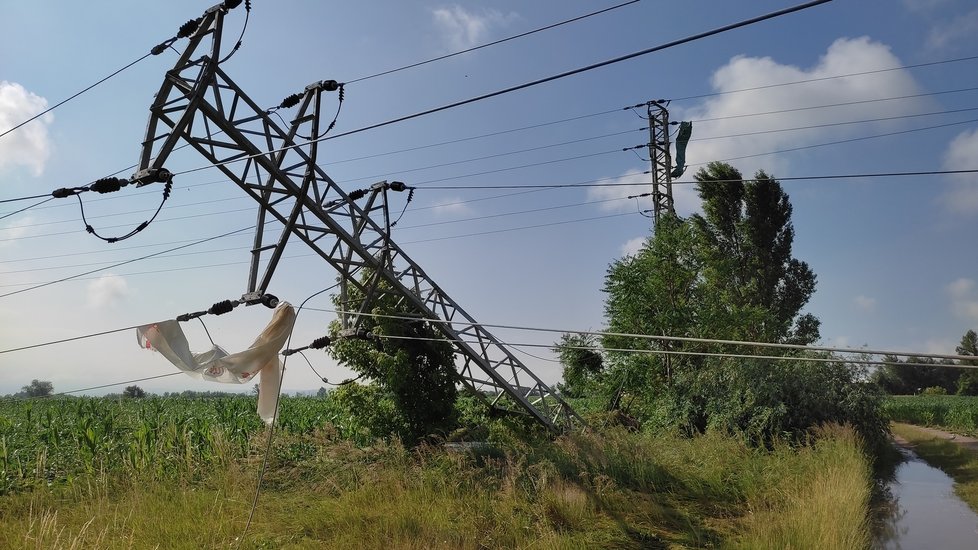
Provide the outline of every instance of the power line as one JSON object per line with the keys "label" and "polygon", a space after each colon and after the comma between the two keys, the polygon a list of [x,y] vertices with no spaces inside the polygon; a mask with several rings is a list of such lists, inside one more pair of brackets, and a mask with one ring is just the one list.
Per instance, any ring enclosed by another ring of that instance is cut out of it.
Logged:
{"label": "power line", "polygon": [[[751,341],[643,334],[606,331],[589,331],[545,328],[519,325],[480,323],[468,323],[474,326],[510,330],[593,336],[623,337],[659,341],[674,341],[690,343],[730,345],[774,348],[798,351],[811,351],[854,354],[899,356],[966,361],[976,360],[976,356],[904,352],[890,350],[860,349],[837,347]],[[317,308],[307,308],[311,310],[337,314],[354,314],[382,318],[411,321],[423,320],[427,322],[449,324],[453,321],[425,318],[415,316],[354,312]]]}
{"label": "power line", "polygon": [[[38,268],[25,269],[5,271],[0,271],[0,275],[8,275],[22,273],[57,270],[109,264],[113,262],[109,261],[99,261],[68,265],[61,265]],[[210,254],[233,251],[250,250],[251,246],[242,246],[240,247],[230,247],[218,249],[214,249],[176,254],[167,254],[160,257],[173,258],[187,256]],[[21,286],[16,284],[10,286]]]}
{"label": "power line", "polygon": [[[364,160],[458,143],[553,125],[620,112],[623,107],[515,128],[460,138],[418,146],[335,161],[330,161],[332,165]],[[696,119],[693,121],[699,123],[801,111],[907,99],[939,95],[977,91],[978,87],[956,89],[899,96],[854,101],[761,112]],[[121,199],[156,192],[147,191],[133,193],[126,196],[116,196],[100,197],[89,202],[98,202]],[[184,186],[181,189],[188,189],[227,182],[229,180],[224,179]],[[0,200],[1,203],[49,197],[49,194]],[[108,175],[112,177],[137,166],[132,165]],[[72,205],[63,204],[43,208],[62,208]],[[624,111],[631,108],[625,106]],[[178,148],[184,148],[186,144]]]}
{"label": "power line", "polygon": [[[588,182],[565,184],[525,184],[503,185],[467,185],[445,186],[427,186],[422,189],[429,190],[474,190],[497,189],[553,189],[576,188],[605,187],[649,186],[648,181],[631,183],[623,182],[597,183],[603,180],[595,180],[595,182]],[[894,177],[929,176],[938,175],[958,175],[978,173],[977,169],[894,172],[865,173],[811,176],[777,177],[772,179],[779,181],[825,180]],[[711,183],[732,183],[758,181],[752,178],[744,178],[733,180],[711,180]],[[695,180],[688,182],[673,182],[673,185],[690,184],[696,184]],[[632,175],[646,174],[649,172],[641,172]],[[618,178],[602,178],[605,180]]]}
{"label": "power line", "polygon": [[768,20],[807,9],[833,1],[831,0],[812,0],[798,5],[769,13],[672,41],[642,50],[554,75],[499,90],[464,100],[433,108],[341,133],[324,136],[318,139],[250,155],[239,156],[234,159],[174,173],[174,175],[181,175],[273,154],[312,144],[356,134],[447,110],[547,83],[653,53]]}
{"label": "power line", "polygon": [[784,109],[761,112],[696,119],[693,121],[699,124],[715,121],[785,113],[838,107],[880,102],[892,101],[932,96],[974,91],[978,90],[978,87],[963,88],[934,92],[930,92],[899,96],[843,102],[813,106]]}
{"label": "power line", "polygon": [[130,384],[174,376],[183,374],[181,371],[174,372],[165,374],[118,382],[83,388],[55,393],[48,396],[43,396],[43,398],[48,398],[89,391],[93,390]]}
{"label": "power line", "polygon": [[72,337],[35,344],[2,350],[0,350],[0,354],[3,354],[49,346],[91,338],[111,334],[135,329],[143,325],[134,325],[127,327],[98,332]]}
{"label": "power line", "polygon": [[420,150],[448,145],[452,145],[469,141],[529,130],[554,125],[615,113],[619,113],[622,110],[618,108],[546,122],[515,128],[503,130],[428,144],[357,157],[336,161],[330,161],[330,165],[334,165],[388,156],[408,152],[412,152]]}
{"label": "power line", "polygon": [[[569,204],[514,211],[471,217],[398,227],[400,229],[414,229],[426,227],[491,219],[516,215],[549,211],[626,200],[630,197],[616,197],[614,198],[593,200]],[[112,261],[102,261],[68,265],[63,265],[6,271],[0,271],[0,275],[7,275],[21,273],[56,270],[108,264]],[[232,251],[249,250],[251,246],[241,246],[184,253],[180,254],[165,254],[166,259],[182,256],[209,254]],[[240,262],[233,262],[197,267],[219,267],[229,265],[236,265]],[[23,286],[20,284],[0,285],[1,286]]]}
{"label": "power line", "polygon": [[363,180],[367,180],[392,176],[450,166],[530,152],[586,142],[633,133],[637,131],[644,131],[648,128],[638,128],[583,138],[516,150],[500,153],[460,160],[406,169],[399,170],[395,172],[391,172],[359,177],[352,179],[348,179],[343,183],[350,183]]}
{"label": "power line", "polygon": [[[171,210],[218,203],[225,203],[247,199],[251,198],[243,195],[241,196],[229,197],[217,199],[187,203],[176,205],[170,205],[167,210]],[[24,228],[37,227],[71,223],[77,223],[77,218],[71,218],[69,219],[56,220],[20,225],[13,227],[0,228],[0,231]],[[154,207],[150,209],[130,210],[123,212],[93,216],[88,216],[88,220],[114,218],[156,211]],[[202,216],[245,211],[245,209],[239,209],[235,210],[222,210],[215,212],[206,212],[197,216]],[[128,224],[118,224],[120,225],[108,226],[102,229],[109,229],[121,227],[128,227]],[[186,217],[180,218],[167,218],[167,220],[174,220],[189,219]],[[73,233],[76,231],[71,231],[57,234],[64,234]],[[55,234],[44,234],[48,236]],[[47,200],[53,200],[53,197]],[[73,206],[69,204],[64,206]],[[161,224],[164,220],[159,221]]]}
{"label": "power line", "polygon": [[243,228],[235,230],[229,232],[195,241],[188,244],[181,245],[162,251],[127,260],[102,268],[92,270],[63,278],[34,285],[27,288],[0,294],[0,298],[2,298],[56,284],[117,267],[143,260],[185,248],[214,240],[252,229],[255,226],[248,226]]}
{"label": "power line", "polygon": [[[875,366],[886,366],[898,364],[903,366],[920,367],[940,367],[978,369],[978,365],[959,364],[917,363],[891,362],[861,359],[801,356],[788,356],[691,351],[632,348],[606,348],[594,346],[563,346],[564,348],[600,352],[616,352],[655,355],[706,357],[763,360],[793,361],[836,364],[845,363]],[[480,344],[476,340],[469,341],[456,339],[412,337],[407,336],[379,335],[374,334],[377,338],[405,340],[439,341],[451,343]],[[552,348],[554,345],[527,343],[499,342],[502,346],[515,347]],[[968,356],[968,360],[973,360],[974,356]]]}
{"label": "power line", "polygon": [[[0,216],[0,220],[4,219],[23,212],[29,210],[33,208],[41,205],[54,199],[56,197],[49,197],[37,203],[31,205],[9,213]],[[4,228],[0,230],[7,229],[12,229],[10,228]],[[25,227],[23,226],[17,226],[20,227]]]}
{"label": "power line", "polygon": [[[177,217],[160,220],[157,223],[180,221],[191,219],[244,212],[250,212],[255,209],[249,208],[226,210]],[[66,231],[47,233],[17,237],[5,238],[0,238],[0,242],[31,239],[65,235],[76,233],[77,229],[70,231]],[[122,227],[129,227],[131,224],[118,224],[105,227],[101,229],[112,229]],[[19,227],[31,227],[28,225]],[[125,214],[130,214],[134,212],[128,212]]]}
{"label": "power line", "polygon": [[4,132],[0,133],[0,139],[8,134],[35,120],[83,94],[149,57],[156,54],[150,52],[129,63],[89,86],[33,116],[17,124]]}
{"label": "power line", "polygon": [[600,199],[568,204],[513,211],[458,219],[403,226],[398,226],[399,229],[412,229],[466,222],[483,220],[522,214],[536,213],[576,207],[620,201],[629,200],[629,197],[614,197],[616,198]]}
{"label": "power line", "polygon": [[[624,216],[634,215],[634,211],[615,214],[532,225],[495,230],[408,241],[401,244],[415,244],[500,233],[510,232],[601,220]],[[84,279],[83,277],[121,265],[163,255],[171,251],[200,243],[195,241],[190,244],[130,260],[61,279],[44,283],[24,283],[0,284],[0,288],[30,285],[35,285],[28,288],[0,295],[1,298],[14,294],[72,280],[80,281],[92,279]],[[248,261],[238,261],[213,264],[143,271],[141,272],[119,273],[118,276],[130,276],[156,274],[237,265],[246,265]],[[282,259],[291,259],[317,257],[317,254],[308,253],[285,256]],[[242,231],[253,228],[248,227],[237,231]]]}
{"label": "power line", "polygon": [[459,51],[403,66],[347,81],[345,84],[351,84],[413,68],[460,55],[534,34],[611,11],[632,4],[636,3],[640,0],[631,0],[616,5],[566,20],[529,31]]}
{"label": "power line", "polygon": [[701,141],[741,137],[813,129],[859,124],[932,116],[969,112],[978,110],[978,107],[966,108],[915,114],[885,117],[848,121],[844,121],[804,126],[785,128],[765,130],[717,136],[699,137],[693,138],[692,141]]}
{"label": "power line", "polygon": [[[625,131],[617,132],[529,148],[522,149],[467,159],[408,169],[387,173],[378,174],[346,180],[347,183],[363,180],[431,169],[495,158],[567,145],[627,134],[634,130]],[[749,132],[719,136],[699,137],[694,139],[700,141],[718,139],[725,139],[791,131],[811,129],[894,120],[974,111],[978,108],[968,108],[886,117],[829,123],[796,127]],[[7,228],[0,228],[0,231],[18,229],[25,227],[30,227],[74,222],[75,219],[67,220],[52,221]],[[179,208],[239,199],[244,197],[218,199],[173,206],[169,208]],[[154,209],[131,211],[123,213],[90,217],[90,219],[101,219],[128,215],[143,212],[150,212]],[[841,142],[831,142],[778,151],[783,152],[793,151],[805,148],[812,148],[848,142],[848,139]],[[53,199],[49,198],[36,205],[10,213],[0,218],[8,217]],[[512,168],[499,169],[495,171],[504,171],[540,165],[535,163]],[[46,234],[23,238],[31,238],[67,234],[72,232],[64,232],[60,233]],[[942,127],[942,125],[929,127],[902,131],[911,132]],[[876,136],[868,136],[853,139],[860,140],[893,135],[893,133]],[[487,172],[474,173],[461,176],[454,176],[450,179],[475,175],[483,175]],[[124,227],[128,225],[122,224],[108,227],[104,229]],[[566,160],[576,160],[580,157],[572,157]],[[738,157],[724,160],[736,160],[744,157]],[[170,218],[174,221],[187,218]],[[564,160],[546,161],[549,162],[561,162]],[[231,212],[244,211],[249,209],[241,209]],[[965,123],[959,122],[950,125]],[[419,185],[427,182],[418,182]],[[430,147],[435,145],[430,145],[425,147]],[[755,154],[759,156],[764,154]]]}
{"label": "power line", "polygon": [[165,242],[141,245],[136,245],[124,247],[113,247],[109,250],[104,250],[96,252],[90,251],[67,253],[16,259],[8,259],[0,260],[0,264],[5,263],[24,262],[83,255],[98,254],[138,249],[158,247],[193,242],[197,239],[184,239]]}
{"label": "power line", "polygon": [[681,101],[693,99],[699,99],[716,96],[779,87],[822,81],[873,74],[945,64],[976,60],[978,56],[969,56],[960,58],[944,60],[865,71],[822,77],[813,78],[795,81],[764,85],[746,88],[681,97],[671,98],[671,101]]}
{"label": "power line", "polygon": [[5,203],[16,202],[26,200],[38,199],[40,198],[51,197],[50,193],[45,194],[34,195],[0,200],[0,203]]}
{"label": "power line", "polygon": [[[978,122],[978,119],[970,119],[968,120],[898,131],[827,142],[771,151],[762,153],[757,153],[721,159],[717,162],[724,162],[743,159],[784,153],[855,142],[886,137],[954,126]],[[708,163],[691,163],[687,166],[695,166],[704,165]]]}
{"label": "power line", "polygon": [[602,220],[624,216],[629,216],[634,215],[634,212],[628,212],[614,214],[554,222],[518,227],[478,232],[456,235],[424,239],[409,241],[404,241],[400,244],[415,244],[479,236],[540,228],[584,222]]}

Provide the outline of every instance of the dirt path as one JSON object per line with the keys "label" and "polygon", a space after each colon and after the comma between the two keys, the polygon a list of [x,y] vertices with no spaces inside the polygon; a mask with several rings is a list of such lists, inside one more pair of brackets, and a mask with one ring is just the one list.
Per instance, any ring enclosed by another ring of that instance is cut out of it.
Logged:
{"label": "dirt path", "polygon": [[[973,437],[956,434],[934,428],[902,423],[893,423],[897,425],[905,426],[932,436],[938,439],[942,439],[951,441],[974,452],[978,452],[978,439]],[[912,444],[899,436],[894,435],[894,438],[897,443],[904,446],[912,447]]]}

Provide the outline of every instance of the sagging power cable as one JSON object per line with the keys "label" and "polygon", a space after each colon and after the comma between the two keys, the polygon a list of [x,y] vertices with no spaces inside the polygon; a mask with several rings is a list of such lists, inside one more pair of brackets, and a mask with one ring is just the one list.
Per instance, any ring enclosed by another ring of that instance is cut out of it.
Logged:
{"label": "sagging power cable", "polygon": [[63,198],[74,195],[78,200],[81,217],[84,224],[86,232],[108,243],[113,243],[128,239],[147,228],[157,217],[172,191],[173,181],[171,173],[165,170],[157,170],[154,179],[164,182],[161,201],[151,217],[138,225],[128,233],[117,237],[106,237],[99,234],[87,220],[81,193],[89,191],[93,191],[102,194],[118,191],[129,184],[130,180],[119,178],[102,178],[87,186],[82,187],[58,189],[51,193],[53,198]]}

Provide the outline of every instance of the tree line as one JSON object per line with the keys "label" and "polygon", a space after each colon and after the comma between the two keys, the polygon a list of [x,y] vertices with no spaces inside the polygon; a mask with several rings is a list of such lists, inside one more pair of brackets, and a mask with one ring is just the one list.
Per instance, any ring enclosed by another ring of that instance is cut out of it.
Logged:
{"label": "tree line", "polygon": [[[947,359],[936,359],[925,357],[910,357],[902,361],[896,357],[888,356],[883,359],[889,364],[876,370],[871,378],[888,393],[895,395],[910,395],[924,393],[954,394],[972,396],[978,395],[978,333],[969,329],[962,337],[960,343],[955,349],[956,355],[975,356],[976,360],[964,360],[957,362]],[[914,364],[924,364],[935,365],[931,367],[910,366]]]}

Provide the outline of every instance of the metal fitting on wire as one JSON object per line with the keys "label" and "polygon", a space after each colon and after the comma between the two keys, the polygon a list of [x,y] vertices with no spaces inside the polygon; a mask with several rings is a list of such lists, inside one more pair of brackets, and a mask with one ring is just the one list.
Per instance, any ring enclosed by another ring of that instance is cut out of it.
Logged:
{"label": "metal fitting on wire", "polygon": [[331,345],[332,341],[328,336],[323,336],[316,339],[308,345],[300,348],[282,350],[282,356],[289,356],[308,349],[324,349]]}

